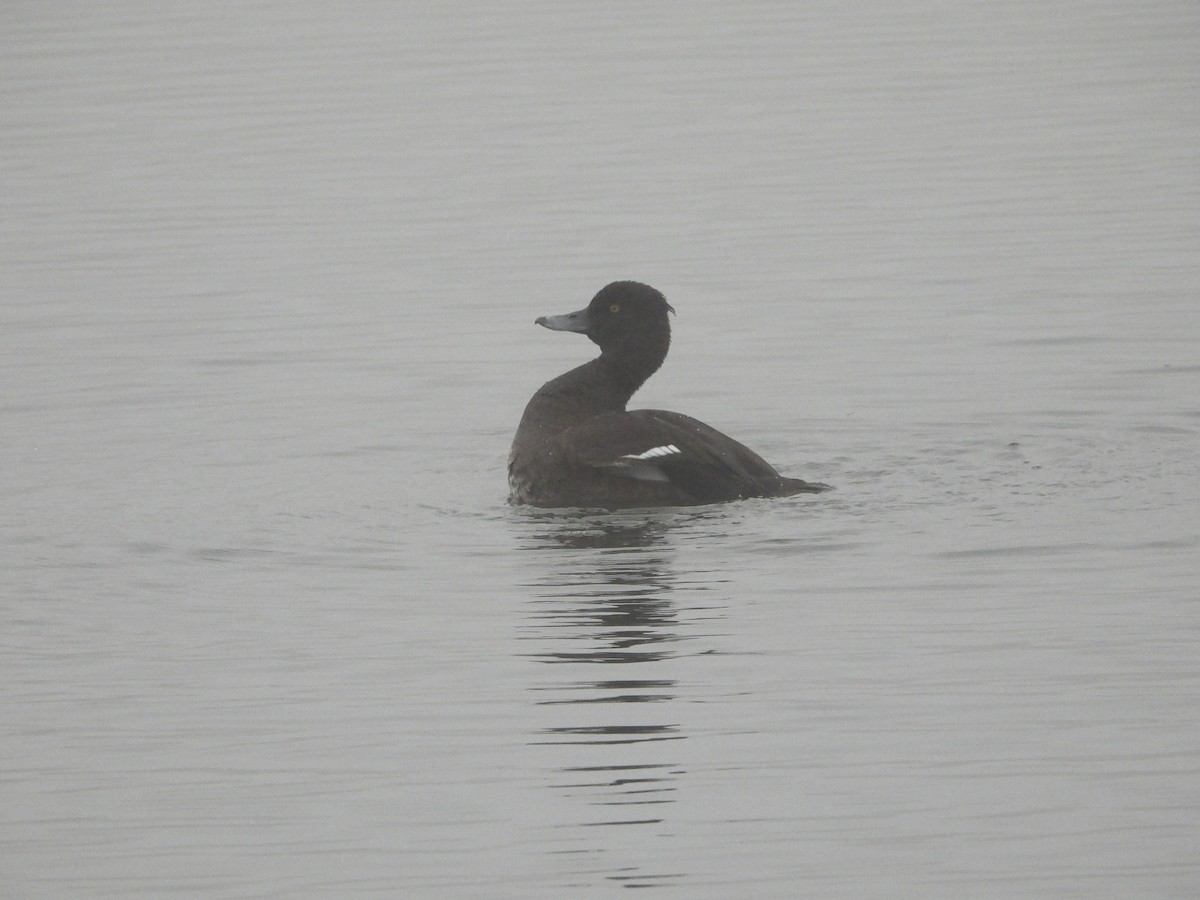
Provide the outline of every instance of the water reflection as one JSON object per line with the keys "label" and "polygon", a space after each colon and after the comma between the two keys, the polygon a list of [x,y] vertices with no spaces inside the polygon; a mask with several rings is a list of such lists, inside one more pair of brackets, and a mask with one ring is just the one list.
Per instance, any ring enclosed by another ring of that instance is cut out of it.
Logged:
{"label": "water reflection", "polygon": [[[676,576],[672,563],[673,550],[666,539],[674,522],[669,519],[639,520],[608,516],[587,519],[549,519],[526,537],[525,549],[536,553],[540,569],[528,585],[531,597],[521,636],[535,647],[526,655],[551,667],[532,688],[543,725],[530,739],[530,746],[557,748],[550,788],[585,805],[579,836],[590,851],[603,855],[608,849],[586,837],[599,827],[638,826],[662,830],[685,773],[669,749],[688,736],[676,713],[678,685],[670,670],[686,636],[673,595]],[[680,873],[647,872],[643,866],[611,868],[604,877],[630,887],[647,887],[672,882]]]}

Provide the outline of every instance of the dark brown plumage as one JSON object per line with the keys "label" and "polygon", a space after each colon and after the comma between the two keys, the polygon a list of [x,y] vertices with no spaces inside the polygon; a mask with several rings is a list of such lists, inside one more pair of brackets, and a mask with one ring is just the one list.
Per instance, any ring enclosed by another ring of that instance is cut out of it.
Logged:
{"label": "dark brown plumage", "polygon": [[662,410],[626,410],[626,404],[639,387],[662,365],[671,343],[668,313],[674,311],[660,292],[644,284],[624,280],[604,287],[585,309],[567,315],[542,317],[535,322],[553,330],[582,332],[600,347],[602,355],[546,383],[528,402],[509,455],[510,502],[545,507],[629,508],[696,505],[759,496],[782,496],[830,489],[826,485],[785,477],[743,444],[689,416]]}

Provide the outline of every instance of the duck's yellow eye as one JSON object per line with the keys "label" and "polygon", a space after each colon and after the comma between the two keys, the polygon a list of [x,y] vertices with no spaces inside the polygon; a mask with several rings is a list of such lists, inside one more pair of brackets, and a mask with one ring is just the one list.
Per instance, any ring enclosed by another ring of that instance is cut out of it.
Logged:
{"label": "duck's yellow eye", "polygon": [[610,307],[610,313],[618,313],[620,310],[620,304],[612,304]]}

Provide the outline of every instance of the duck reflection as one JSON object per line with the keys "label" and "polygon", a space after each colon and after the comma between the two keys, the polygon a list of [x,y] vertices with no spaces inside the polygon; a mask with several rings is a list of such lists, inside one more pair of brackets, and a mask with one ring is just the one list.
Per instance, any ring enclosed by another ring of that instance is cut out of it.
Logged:
{"label": "duck reflection", "polygon": [[[668,517],[641,521],[612,515],[588,519],[551,519],[527,534],[525,549],[536,552],[540,570],[529,585],[531,596],[521,638],[537,645],[527,656],[550,667],[532,688],[545,725],[530,740],[530,746],[556,747],[564,750],[551,787],[586,803],[595,810],[580,826],[652,825],[664,822],[665,805],[672,803],[683,771],[666,748],[688,736],[672,714],[678,683],[669,673],[683,641],[673,590],[672,550],[666,539],[673,523]],[[624,873],[635,887],[644,876],[647,885],[672,876]]]}

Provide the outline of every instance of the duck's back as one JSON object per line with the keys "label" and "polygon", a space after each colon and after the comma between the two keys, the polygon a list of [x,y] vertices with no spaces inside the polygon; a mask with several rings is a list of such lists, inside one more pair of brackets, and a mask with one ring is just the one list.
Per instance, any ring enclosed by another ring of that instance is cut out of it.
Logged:
{"label": "duck's back", "polygon": [[780,496],[825,490],[826,486],[783,477],[768,463],[743,444],[695,418],[666,410],[645,409],[601,414],[572,427],[549,434],[517,436],[510,459],[509,470],[513,501],[539,506],[619,508],[705,504],[752,497]]}

